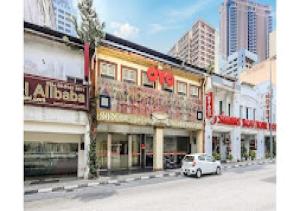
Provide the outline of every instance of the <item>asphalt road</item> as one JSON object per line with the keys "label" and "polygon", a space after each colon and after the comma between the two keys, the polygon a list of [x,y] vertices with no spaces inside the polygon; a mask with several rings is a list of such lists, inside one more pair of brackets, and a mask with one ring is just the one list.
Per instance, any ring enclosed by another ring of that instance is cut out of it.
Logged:
{"label": "asphalt road", "polygon": [[170,210],[174,211],[179,210],[191,211],[196,210],[203,210],[208,211],[212,210],[221,211],[227,210],[234,211],[255,211],[264,211],[275,210],[276,185],[275,164],[251,166],[227,170],[221,176],[213,175],[204,176],[199,179],[181,176],[176,177],[158,178],[127,183],[103,185],[95,187],[89,187],[66,192],[67,191],[48,193],[42,193],[24,196],[24,206],[26,211],[32,210],[53,211],[71,210],[78,211],[121,211],[141,211]]}

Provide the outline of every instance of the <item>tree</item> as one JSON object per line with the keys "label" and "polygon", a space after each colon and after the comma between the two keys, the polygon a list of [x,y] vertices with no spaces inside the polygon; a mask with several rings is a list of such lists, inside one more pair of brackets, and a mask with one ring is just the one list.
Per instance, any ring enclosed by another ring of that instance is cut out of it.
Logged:
{"label": "tree", "polygon": [[[78,2],[78,6],[80,13],[81,20],[80,24],[74,16],[73,18],[73,22],[76,31],[79,37],[84,43],[88,43],[90,47],[89,50],[89,54],[90,64],[92,64],[92,59],[96,48],[101,45],[101,40],[104,36],[103,28],[105,27],[105,23],[100,21],[96,12],[93,8],[93,0],[82,0]],[[97,113],[95,89],[94,87],[95,81],[91,81],[92,86],[90,86],[90,97],[89,110],[88,117],[89,115],[90,133],[89,160],[89,178],[95,178],[97,175],[97,164],[96,159],[97,161],[96,152],[96,140],[97,130],[96,132],[97,124]],[[90,65],[91,75],[93,72]]]}

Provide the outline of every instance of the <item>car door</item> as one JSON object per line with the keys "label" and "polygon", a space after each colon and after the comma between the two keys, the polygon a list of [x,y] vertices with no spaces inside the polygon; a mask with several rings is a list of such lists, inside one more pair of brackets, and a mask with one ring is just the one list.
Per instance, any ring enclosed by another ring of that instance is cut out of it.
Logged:
{"label": "car door", "polygon": [[216,171],[216,169],[214,159],[212,156],[206,156],[207,170],[208,168],[207,173],[212,173]]}
{"label": "car door", "polygon": [[206,162],[206,157],[204,156],[200,156],[202,155],[198,156],[199,163],[199,167],[201,168],[203,174],[205,174],[209,172],[209,166],[207,160]]}

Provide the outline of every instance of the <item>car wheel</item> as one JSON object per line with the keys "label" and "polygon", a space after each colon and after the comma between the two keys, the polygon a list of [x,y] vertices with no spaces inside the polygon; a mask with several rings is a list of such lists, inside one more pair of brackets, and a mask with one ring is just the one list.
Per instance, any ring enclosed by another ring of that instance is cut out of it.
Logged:
{"label": "car wheel", "polygon": [[221,173],[221,168],[219,167],[217,167],[216,172],[217,175],[220,175]]}
{"label": "car wheel", "polygon": [[183,175],[187,176],[187,173],[183,173]]}
{"label": "car wheel", "polygon": [[199,178],[202,176],[202,173],[200,169],[198,169],[196,173],[196,177]]}

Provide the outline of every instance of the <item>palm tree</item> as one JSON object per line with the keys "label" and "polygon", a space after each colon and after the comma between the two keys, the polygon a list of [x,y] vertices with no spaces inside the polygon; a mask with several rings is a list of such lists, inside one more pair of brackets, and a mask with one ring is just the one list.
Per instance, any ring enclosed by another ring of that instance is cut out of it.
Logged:
{"label": "palm tree", "polygon": [[[73,18],[73,22],[77,33],[79,37],[85,44],[88,43],[89,45],[89,56],[90,64],[92,64],[92,59],[96,48],[101,45],[101,40],[105,35],[103,31],[105,24],[99,20],[96,12],[93,8],[93,0],[82,0],[78,2],[78,6],[80,13],[81,20],[80,24],[74,16]],[[96,140],[97,116],[96,103],[95,90],[93,85],[96,82],[92,80],[90,88],[90,97],[89,110],[88,117],[89,115],[90,133],[89,158],[89,178],[93,178],[97,176]],[[91,74],[93,74],[93,69],[92,71],[90,65]]]}

